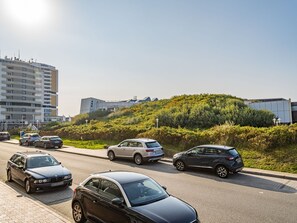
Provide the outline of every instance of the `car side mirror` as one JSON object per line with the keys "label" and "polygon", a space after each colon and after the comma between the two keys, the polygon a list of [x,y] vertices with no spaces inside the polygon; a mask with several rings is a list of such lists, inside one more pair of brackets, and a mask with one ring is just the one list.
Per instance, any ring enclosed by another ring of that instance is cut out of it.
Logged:
{"label": "car side mirror", "polygon": [[123,205],[123,200],[117,197],[117,198],[112,199],[112,204],[113,204],[120,207]]}

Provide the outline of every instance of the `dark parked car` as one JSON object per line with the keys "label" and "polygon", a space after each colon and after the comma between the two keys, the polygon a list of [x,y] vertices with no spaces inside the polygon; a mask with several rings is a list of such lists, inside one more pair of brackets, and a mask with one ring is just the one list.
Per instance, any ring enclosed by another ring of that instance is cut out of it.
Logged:
{"label": "dark parked car", "polygon": [[108,172],[93,174],[80,184],[74,191],[72,203],[72,213],[75,222],[82,223],[88,220],[93,222],[118,223],[129,223],[133,222],[142,223],[198,223],[199,221],[196,210],[188,204],[168,194],[164,188],[147,176],[141,174],[130,172],[124,172],[116,171],[114,172]]}
{"label": "dark parked car", "polygon": [[218,176],[222,178],[226,178],[229,173],[235,173],[241,171],[244,166],[241,156],[234,147],[225,146],[217,145],[201,145],[184,152],[178,153],[173,156],[173,164],[177,170],[182,171],[188,167],[209,168],[214,170]]}
{"label": "dark parked car", "polygon": [[63,146],[63,142],[61,138],[57,136],[44,136],[39,139],[34,141],[34,143],[33,143],[35,147],[41,147],[46,149],[49,148],[61,148]]}
{"label": "dark parked car", "polygon": [[5,140],[10,140],[10,136],[9,132],[0,132],[0,141]]}
{"label": "dark parked car", "polygon": [[32,193],[36,191],[55,188],[60,187],[67,187],[72,185],[72,175],[70,171],[66,168],[52,156],[46,153],[35,151],[37,152],[18,152],[13,155],[8,162],[6,170],[7,172],[7,181],[14,181],[25,187],[26,193]]}
{"label": "dark parked car", "polygon": [[20,145],[24,145],[28,146],[33,145],[33,144],[35,141],[40,139],[40,137],[38,133],[28,133],[24,134],[24,135],[20,137],[19,144]]}

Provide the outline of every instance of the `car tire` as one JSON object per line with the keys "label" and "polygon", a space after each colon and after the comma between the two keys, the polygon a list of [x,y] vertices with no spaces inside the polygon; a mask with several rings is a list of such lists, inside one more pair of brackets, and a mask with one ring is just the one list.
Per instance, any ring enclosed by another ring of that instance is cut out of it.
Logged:
{"label": "car tire", "polygon": [[220,166],[217,166],[215,170],[217,175],[221,178],[227,178],[229,173],[228,169],[224,166],[222,165],[218,165]]}
{"label": "car tire", "polygon": [[185,163],[183,161],[179,160],[177,160],[175,164],[177,170],[180,171],[184,171],[186,168]]}
{"label": "car tire", "polygon": [[108,157],[110,161],[113,161],[115,159],[115,155],[113,151],[109,151],[108,153]]}
{"label": "car tire", "polygon": [[12,182],[12,180],[11,171],[9,169],[7,172],[7,180],[8,182]]}
{"label": "car tire", "polygon": [[136,154],[134,157],[134,160],[135,164],[140,165],[143,163],[143,159],[141,155],[140,154]]}
{"label": "car tire", "polygon": [[86,218],[83,212],[83,211],[82,207],[80,203],[76,201],[76,203],[75,201],[72,207],[72,214],[73,218],[76,223],[82,223],[86,222],[87,219]]}
{"label": "car tire", "polygon": [[30,194],[34,192],[33,188],[32,188],[29,180],[27,178],[25,181],[25,190],[27,194]]}
{"label": "car tire", "polygon": [[22,143],[20,139],[19,141],[19,145],[22,146]]}

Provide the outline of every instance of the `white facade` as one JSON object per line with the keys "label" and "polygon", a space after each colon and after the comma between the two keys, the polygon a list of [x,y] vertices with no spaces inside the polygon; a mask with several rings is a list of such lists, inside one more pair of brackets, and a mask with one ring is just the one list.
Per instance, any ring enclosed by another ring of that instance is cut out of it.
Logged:
{"label": "white facade", "polygon": [[280,123],[284,123],[289,124],[287,123],[292,123],[292,110],[291,99],[287,100],[282,98],[277,98],[275,99],[266,99],[250,100],[246,101],[246,104],[252,108],[258,110],[266,110],[270,111],[275,114],[275,117],[280,119]]}
{"label": "white facade", "polygon": [[81,100],[80,114],[81,114],[93,112],[97,110],[115,110],[119,108],[128,107],[129,107],[136,103],[129,101],[123,101],[113,102],[109,102],[102,100],[94,98],[86,98]]}
{"label": "white facade", "polygon": [[[6,58],[0,59],[0,124],[1,122],[0,128],[11,128],[17,126],[23,126],[30,123],[35,124],[41,123],[47,121],[45,114],[45,109],[48,103],[48,98],[45,97],[46,87],[50,82],[47,78],[47,73],[43,68],[41,64],[23,61],[17,58]],[[57,94],[57,91],[55,92],[50,89],[50,94]],[[51,101],[51,110],[58,108],[53,106]],[[53,69],[57,72],[54,67],[49,66]],[[53,112],[49,114],[52,116]],[[55,76],[55,82],[57,79]],[[52,102],[52,97],[50,99]]]}

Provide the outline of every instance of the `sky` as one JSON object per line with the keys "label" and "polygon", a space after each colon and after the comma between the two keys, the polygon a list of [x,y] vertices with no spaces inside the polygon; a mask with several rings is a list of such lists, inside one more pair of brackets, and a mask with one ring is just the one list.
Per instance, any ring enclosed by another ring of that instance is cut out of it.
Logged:
{"label": "sky", "polygon": [[38,62],[53,65],[59,70],[59,115],[72,116],[79,114],[81,98],[92,97],[108,101],[126,100],[136,96],[141,99],[147,96],[152,98],[167,99],[177,95],[190,94],[226,94],[246,99],[281,98],[297,100],[297,0],[139,0],[0,0],[0,58],[18,56],[20,51],[20,58],[26,61],[32,58]]}

